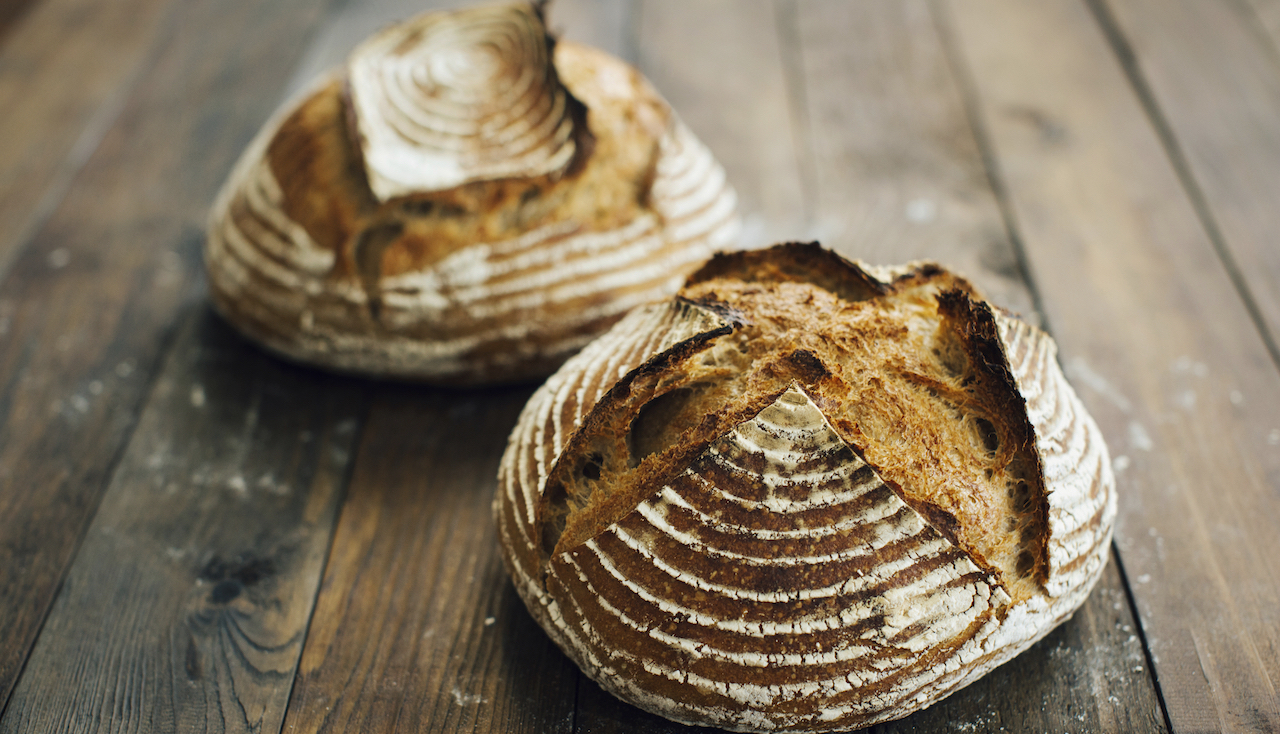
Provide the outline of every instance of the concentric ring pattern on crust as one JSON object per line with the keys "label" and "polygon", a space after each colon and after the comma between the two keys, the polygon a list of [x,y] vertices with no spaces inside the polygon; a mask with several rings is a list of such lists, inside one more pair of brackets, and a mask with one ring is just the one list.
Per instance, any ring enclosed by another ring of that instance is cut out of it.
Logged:
{"label": "concentric ring pattern on crust", "polygon": [[719,164],[637,71],[603,52],[548,37],[539,8],[523,2],[420,16],[379,32],[356,48],[347,62],[279,111],[250,145],[224,186],[211,212],[206,257],[215,306],[240,331],[282,355],[334,369],[447,383],[488,383],[543,377],[636,305],[668,297],[711,252],[734,245],[739,229],[735,197]]}
{"label": "concentric ring pattern on crust", "polygon": [[746,731],[823,731],[851,729],[907,715],[962,687],[1025,649],[1074,612],[1103,571],[1115,512],[1114,482],[1101,434],[1063,377],[1049,336],[983,301],[967,282],[932,264],[866,269],[813,246],[787,245],[764,251],[719,256],[694,275],[675,300],[638,309],[564,365],[529,401],[514,430],[500,469],[495,513],[509,575],[535,618],[582,670],[623,700],[679,721]]}

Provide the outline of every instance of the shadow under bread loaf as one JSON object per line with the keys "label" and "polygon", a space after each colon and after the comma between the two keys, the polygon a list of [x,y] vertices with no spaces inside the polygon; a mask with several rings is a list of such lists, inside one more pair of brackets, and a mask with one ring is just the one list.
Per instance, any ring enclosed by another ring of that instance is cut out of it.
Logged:
{"label": "shadow under bread loaf", "polygon": [[233,170],[212,209],[205,257],[216,308],[239,330],[279,354],[332,369],[433,382],[482,384],[541,378],[636,305],[668,297],[714,250],[734,245],[738,233],[736,199],[719,165],[636,69],[600,51],[549,37],[539,4],[514,3],[423,15],[379,32],[355,48],[345,65],[324,77],[265,126]]}
{"label": "shadow under bread loaf", "polygon": [[514,430],[500,469],[495,512],[508,571],[534,617],[587,674],[623,700],[679,721],[746,731],[823,731],[855,728],[907,715],[958,689],[1023,650],[1073,613],[1102,573],[1115,513],[1114,481],[1102,436],[1061,374],[1050,337],[984,301],[966,281],[933,264],[867,269],[812,245],[792,245],[713,258],[672,301],[638,309],[568,362],[532,397]]}

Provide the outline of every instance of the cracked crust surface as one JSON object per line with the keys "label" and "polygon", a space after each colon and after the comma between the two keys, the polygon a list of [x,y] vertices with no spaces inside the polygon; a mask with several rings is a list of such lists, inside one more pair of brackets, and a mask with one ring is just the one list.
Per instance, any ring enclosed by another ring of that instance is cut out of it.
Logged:
{"label": "cracked crust surface", "polygon": [[495,508],[508,569],[535,617],[588,674],[625,700],[678,720],[744,730],[818,731],[851,728],[905,715],[965,684],[1025,648],[1071,614],[1101,572],[1114,513],[1113,482],[1099,434],[1060,375],[1048,337],[985,303],[967,282],[932,264],[914,264],[886,281],[815,246],[790,245],[719,257],[693,276],[677,301],[639,311],[571,361],[531,399],[515,430],[502,465]]}

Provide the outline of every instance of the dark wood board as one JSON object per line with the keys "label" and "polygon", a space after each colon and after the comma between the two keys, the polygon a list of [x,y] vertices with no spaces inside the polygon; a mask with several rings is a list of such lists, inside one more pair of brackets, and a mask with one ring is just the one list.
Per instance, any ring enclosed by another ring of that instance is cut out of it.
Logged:
{"label": "dark wood board", "polygon": [[145,60],[158,47],[160,37],[172,17],[174,3],[169,0],[127,0],[105,3],[88,0],[43,0],[37,3],[16,1],[0,3],[0,111],[0,207],[0,276],[60,200],[78,169],[83,165],[122,108]]}
{"label": "dark wood board", "polygon": [[[917,259],[933,259],[969,277],[994,301],[1036,322],[1035,304],[1006,231],[956,85],[926,3],[914,0],[905,2],[799,2],[794,5],[795,40],[798,44],[808,125],[805,131],[815,168],[814,220],[817,239],[846,255],[876,264],[895,264]],[[850,29],[856,29],[857,43],[850,42]]]}
{"label": "dark wood board", "polygon": [[572,732],[576,671],[531,619],[510,584],[499,558],[491,508],[498,462],[519,411],[530,394],[529,388],[464,392],[390,386],[380,390],[372,406],[337,529],[285,725],[288,731],[433,732]]}
{"label": "dark wood board", "polygon": [[0,723],[0,731],[137,731],[274,732],[280,729],[365,404],[363,383],[284,364],[248,344],[204,307],[195,308],[162,369],[135,432],[63,584]]}
{"label": "dark wood board", "polygon": [[782,241],[804,240],[809,236],[801,145],[797,135],[778,25],[779,7],[770,0],[715,0],[693,3],[676,0],[646,0],[640,8],[638,34],[639,68],[719,160],[736,191],[744,225],[741,247],[754,248]]}
{"label": "dark wood board", "polygon": [[1280,676],[1280,494],[1280,436],[1274,407],[1280,404],[1280,375],[1160,142],[1089,8],[1078,1],[1025,4],[989,2],[948,3],[960,54],[971,73],[973,99],[1048,319],[1083,398],[1107,435],[1121,471],[1117,541],[1153,659],[1161,694],[1175,732],[1280,730],[1280,710],[1273,682]]}
{"label": "dark wood board", "polygon": [[0,454],[0,599],[24,601],[0,605],[0,701],[7,697],[130,434],[183,304],[201,300],[199,252],[207,206],[237,155],[272,108],[305,40],[324,8],[320,0],[184,2],[120,113],[57,207],[0,285]]}
{"label": "dark wood board", "polygon": [[1258,18],[1245,3],[1153,2],[1147,0],[1095,1],[1095,13],[1113,30],[1112,40],[1131,77],[1131,83],[1150,104],[1149,112],[1208,231],[1226,260],[1231,275],[1261,321],[1274,358],[1280,363],[1280,254],[1277,238],[1280,224],[1280,53],[1258,26]]}

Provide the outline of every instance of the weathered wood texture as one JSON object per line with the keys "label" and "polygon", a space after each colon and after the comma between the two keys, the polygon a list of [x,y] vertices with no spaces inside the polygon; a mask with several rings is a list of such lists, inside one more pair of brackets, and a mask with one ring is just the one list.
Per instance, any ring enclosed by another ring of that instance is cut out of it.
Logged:
{"label": "weathered wood texture", "polygon": [[0,701],[7,696],[129,435],[183,303],[199,299],[199,248],[207,206],[231,163],[269,111],[323,3],[314,0],[217,2],[183,3],[119,115],[62,200],[0,284],[0,516],[0,599],[12,600],[0,607]]}
{"label": "weathered wood texture", "polygon": [[[807,139],[815,166],[815,230],[820,241],[846,255],[879,264],[898,263],[920,258],[936,260],[972,279],[992,300],[1036,322],[1037,314],[1001,217],[951,69],[943,53],[930,11],[922,1],[895,3],[798,2],[794,6],[796,34],[802,65]],[[850,42],[850,29],[856,29],[857,42]]]}
{"label": "weathered wood texture", "polygon": [[498,461],[529,389],[454,392],[406,387],[381,389],[372,407],[338,526],[285,725],[288,731],[433,732],[571,732],[576,671],[532,621],[505,575],[498,552],[491,507]]}
{"label": "weathered wood texture", "polygon": [[1119,474],[1120,506],[1117,541],[1150,647],[1163,700],[1175,731],[1271,731],[1280,729],[1280,712],[1274,682],[1280,678],[1280,508],[1280,433],[1274,408],[1280,404],[1280,376],[1152,127],[1088,8],[1078,1],[1030,3],[970,2],[949,4],[961,52],[971,72],[975,98],[1017,229],[1067,367],[1112,444]]}
{"label": "weathered wood texture", "polygon": [[158,45],[158,37],[173,9],[170,0],[127,0],[107,4],[90,0],[45,0],[28,7],[28,2],[0,2],[0,125],[0,276],[63,195],[68,185],[120,111],[142,64]]}
{"label": "weathered wood texture", "polygon": [[1258,18],[1245,4],[1179,1],[1122,0],[1111,2],[1094,2],[1104,23],[1113,25],[1113,41],[1137,88],[1153,107],[1149,111],[1209,232],[1226,257],[1233,277],[1254,303],[1276,360],[1280,361],[1280,251],[1277,241],[1280,224],[1280,54],[1269,38],[1258,30]]}
{"label": "weathered wood texture", "polygon": [[765,246],[781,241],[805,239],[808,232],[801,165],[777,23],[775,3],[768,0],[716,0],[691,4],[680,0],[648,0],[640,7],[638,31],[639,67],[695,133],[712,149],[737,192],[745,229],[740,243],[745,247]]}
{"label": "weathered wood texture", "polygon": [[283,364],[246,343],[201,306],[194,311],[160,375],[137,428],[69,572],[0,723],[0,731],[139,731],[272,732],[280,729],[364,405],[362,384]]}

